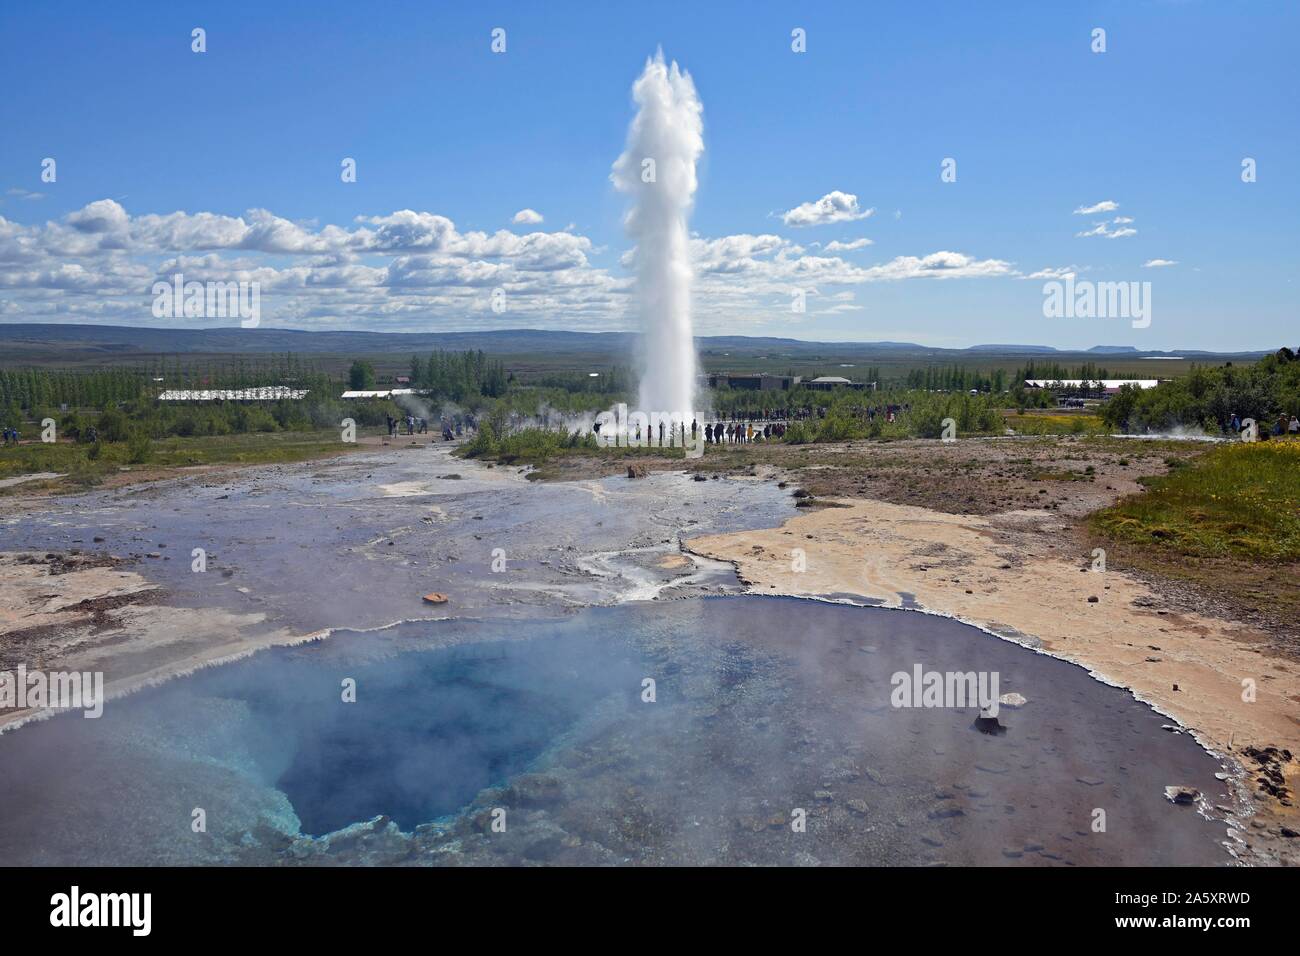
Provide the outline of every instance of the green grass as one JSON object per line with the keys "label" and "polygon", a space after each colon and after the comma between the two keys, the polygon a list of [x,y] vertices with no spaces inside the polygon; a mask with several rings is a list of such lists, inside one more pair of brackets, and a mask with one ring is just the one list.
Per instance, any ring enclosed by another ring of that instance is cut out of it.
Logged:
{"label": "green grass", "polygon": [[0,495],[22,493],[44,488],[75,489],[96,484],[115,473],[201,465],[232,464],[264,464],[296,462],[352,450],[357,446],[341,443],[337,429],[306,432],[274,432],[188,438],[176,437],[154,441],[145,446],[138,442],[102,443],[95,445],[64,442],[47,444],[34,442],[16,447],[0,447],[0,478],[15,477],[31,473],[50,472],[66,475],[64,479],[28,482],[0,489]]}
{"label": "green grass", "polygon": [[1099,416],[1083,413],[1065,413],[1061,414],[1041,413],[1017,414],[1013,411],[1004,413],[1004,423],[1020,435],[1097,435],[1106,434],[1108,430]]}
{"label": "green grass", "polygon": [[500,438],[490,422],[484,422],[475,437],[456,451],[457,455],[468,458],[481,458],[507,464],[523,463],[540,464],[559,454],[598,449],[594,436],[536,427],[528,427],[513,431]]}
{"label": "green grass", "polygon": [[1259,561],[1300,561],[1300,442],[1291,440],[1219,446],[1166,475],[1145,480],[1146,493],[1128,498],[1091,516],[1092,528],[1102,535],[1150,547],[1164,553],[1203,557],[1233,557]]}

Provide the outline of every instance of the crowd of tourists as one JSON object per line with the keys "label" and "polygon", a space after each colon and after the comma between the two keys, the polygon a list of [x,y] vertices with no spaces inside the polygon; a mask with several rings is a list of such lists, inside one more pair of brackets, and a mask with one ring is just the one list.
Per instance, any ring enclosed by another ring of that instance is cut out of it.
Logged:
{"label": "crowd of tourists", "polygon": [[[1277,437],[1300,435],[1300,418],[1293,414],[1288,417],[1285,413],[1281,413],[1271,425],[1267,422],[1257,422],[1257,435]],[[1250,420],[1241,418],[1235,411],[1230,417],[1224,430],[1231,434],[1240,435],[1246,428],[1244,422]]]}
{"label": "crowd of tourists", "polygon": [[[398,418],[391,415],[386,415],[386,421],[388,437],[409,436],[429,433],[428,419],[407,414],[404,418]],[[476,427],[474,419],[468,415],[442,416],[439,422],[439,430],[443,441],[452,441],[472,433]]]}

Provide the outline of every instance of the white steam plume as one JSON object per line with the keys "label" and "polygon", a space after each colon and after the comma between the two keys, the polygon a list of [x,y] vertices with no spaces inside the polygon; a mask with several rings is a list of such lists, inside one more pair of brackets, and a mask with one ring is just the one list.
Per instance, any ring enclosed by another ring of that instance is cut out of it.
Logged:
{"label": "white steam plume", "polygon": [[691,313],[692,268],[690,259],[688,221],[697,185],[696,164],[703,151],[702,107],[690,75],[673,63],[666,67],[661,49],[647,64],[632,89],[638,112],[629,129],[626,149],[614,165],[611,179],[618,190],[633,196],[634,204],[624,219],[627,233],[636,243],[637,298],[643,333],[639,407],[644,410],[688,413],[694,406],[696,387],[696,360]]}

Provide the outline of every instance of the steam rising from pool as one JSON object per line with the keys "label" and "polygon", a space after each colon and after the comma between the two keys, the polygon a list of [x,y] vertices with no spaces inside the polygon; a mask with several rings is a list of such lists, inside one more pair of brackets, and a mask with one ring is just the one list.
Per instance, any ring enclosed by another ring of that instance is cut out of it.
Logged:
{"label": "steam rising from pool", "polygon": [[[0,737],[0,865],[335,864],[811,864],[1206,865],[1230,860],[1219,843],[1223,825],[1165,799],[1167,785],[1194,786],[1211,805],[1224,799],[1216,762],[1188,736],[1164,733],[1162,716],[1078,668],[937,616],[796,600],[748,597],[630,603],[531,622],[471,620],[420,621],[374,632],[338,632],[328,641],[267,652],[110,702],[99,721],[65,714]],[[976,707],[895,707],[891,675],[917,667],[944,673],[987,672],[1028,701],[999,715],[1005,734],[980,733]],[[206,811],[206,833],[189,828],[196,806]],[[1106,808],[1107,830],[1091,829],[1098,806]],[[355,680],[356,697],[342,695],[344,678]],[[806,832],[790,827],[805,814]]]}
{"label": "steam rising from pool", "polygon": [[634,255],[637,277],[637,299],[643,334],[640,406],[643,410],[686,413],[693,408],[696,385],[696,362],[690,302],[692,274],[688,222],[697,185],[696,164],[703,152],[702,107],[691,77],[674,62],[667,66],[660,50],[633,85],[633,97],[639,109],[629,129],[626,149],[614,165],[611,178],[617,189],[632,196],[634,203],[625,218],[625,229],[637,243]]}

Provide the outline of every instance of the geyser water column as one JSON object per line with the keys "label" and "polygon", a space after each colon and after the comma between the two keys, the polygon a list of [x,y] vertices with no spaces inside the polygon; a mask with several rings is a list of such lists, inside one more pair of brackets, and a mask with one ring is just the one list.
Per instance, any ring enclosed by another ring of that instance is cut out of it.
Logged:
{"label": "geyser water column", "polygon": [[633,205],[624,219],[628,234],[635,242],[636,296],[643,334],[640,388],[641,411],[688,414],[694,407],[697,366],[691,312],[692,269],[688,222],[697,185],[696,164],[703,151],[702,108],[691,77],[674,62],[666,67],[661,50],[648,61],[632,92],[639,111],[629,127],[626,149],[614,165],[611,178],[617,189],[633,197]]}

